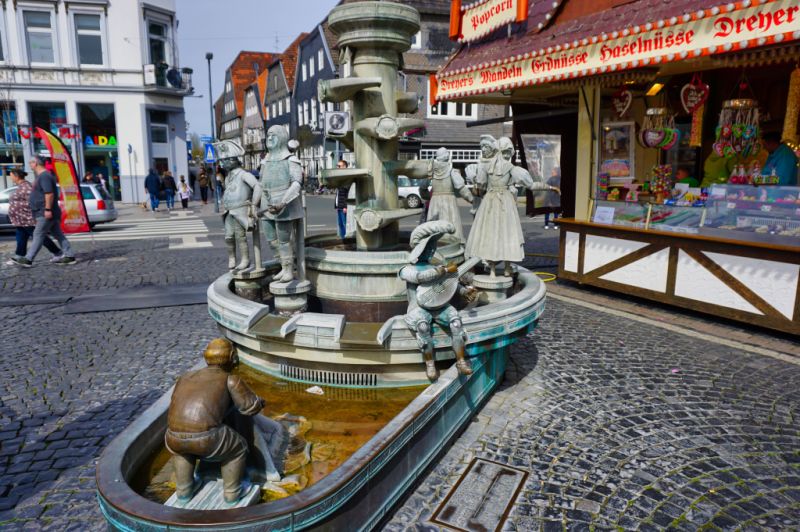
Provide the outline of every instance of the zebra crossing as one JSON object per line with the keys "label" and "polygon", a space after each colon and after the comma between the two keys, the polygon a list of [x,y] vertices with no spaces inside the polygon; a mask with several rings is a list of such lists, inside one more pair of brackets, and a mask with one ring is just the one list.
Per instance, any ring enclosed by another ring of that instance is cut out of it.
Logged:
{"label": "zebra crossing", "polygon": [[212,247],[212,243],[207,240],[209,229],[203,220],[191,211],[172,211],[165,218],[160,215],[143,218],[124,220],[96,226],[91,233],[68,235],[69,240],[77,242],[86,241],[98,242],[107,241],[120,241],[159,238],[170,238],[169,249],[187,249]]}

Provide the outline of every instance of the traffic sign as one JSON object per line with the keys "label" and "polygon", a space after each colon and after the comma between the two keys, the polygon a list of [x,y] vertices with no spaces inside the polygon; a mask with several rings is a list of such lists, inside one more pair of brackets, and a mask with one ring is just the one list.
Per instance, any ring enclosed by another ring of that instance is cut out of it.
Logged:
{"label": "traffic sign", "polygon": [[205,157],[205,163],[212,163],[216,162],[216,155],[212,144],[206,144],[204,149]]}
{"label": "traffic sign", "polygon": [[210,143],[213,141],[213,137],[206,135],[200,137],[201,142],[206,143]]}

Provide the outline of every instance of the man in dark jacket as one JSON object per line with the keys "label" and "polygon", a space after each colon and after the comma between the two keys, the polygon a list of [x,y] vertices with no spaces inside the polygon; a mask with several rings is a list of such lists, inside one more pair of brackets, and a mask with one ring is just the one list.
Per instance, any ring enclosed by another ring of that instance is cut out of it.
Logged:
{"label": "man in dark jacket", "polygon": [[204,354],[208,367],[186,373],[178,379],[173,392],[168,413],[168,427],[165,437],[166,447],[175,457],[176,493],[179,500],[191,499],[194,492],[194,472],[196,459],[221,462],[224,500],[230,503],[237,501],[244,493],[242,482],[248,450],[247,442],[242,436],[223,422],[229,410],[234,406],[242,415],[255,416],[264,408],[264,400],[257,396],[239,376],[230,374],[237,360],[232,343],[222,337],[209,342]]}
{"label": "man in dark jacket", "polygon": [[159,204],[159,196],[161,188],[161,180],[154,169],[150,169],[149,173],[146,178],[144,184],[145,192],[149,194],[152,211],[157,211]]}
{"label": "man in dark jacket", "polygon": [[[335,199],[335,207],[337,214],[338,234],[341,239],[345,238],[346,234],[346,224],[347,202],[349,191],[349,187],[339,187],[336,192]],[[340,158],[337,165],[337,168],[344,169],[348,167],[347,162]]]}

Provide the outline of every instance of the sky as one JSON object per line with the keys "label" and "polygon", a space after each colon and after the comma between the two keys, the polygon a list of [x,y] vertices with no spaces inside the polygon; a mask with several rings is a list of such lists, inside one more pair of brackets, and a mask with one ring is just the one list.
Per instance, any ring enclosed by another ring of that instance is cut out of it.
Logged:
{"label": "sky", "polygon": [[311,30],[327,16],[339,0],[228,0],[224,2],[208,0],[176,0],[179,24],[177,41],[181,68],[187,66],[194,70],[193,83],[197,97],[184,98],[184,104],[189,131],[201,135],[211,134],[208,89],[208,66],[205,58],[206,52],[214,53],[211,65],[212,87],[212,102],[220,95],[223,88],[225,71],[240,51],[282,52],[300,33]]}

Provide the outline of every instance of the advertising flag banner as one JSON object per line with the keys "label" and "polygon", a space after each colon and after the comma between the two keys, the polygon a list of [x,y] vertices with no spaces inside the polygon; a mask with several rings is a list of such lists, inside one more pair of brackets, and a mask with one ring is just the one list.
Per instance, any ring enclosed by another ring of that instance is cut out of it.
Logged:
{"label": "advertising flag banner", "polygon": [[44,143],[50,154],[54,169],[54,173],[57,179],[63,200],[61,225],[64,233],[78,233],[90,231],[86,209],[83,200],[78,179],[73,162],[66,148],[59,138],[44,129],[37,127],[37,133]]}

